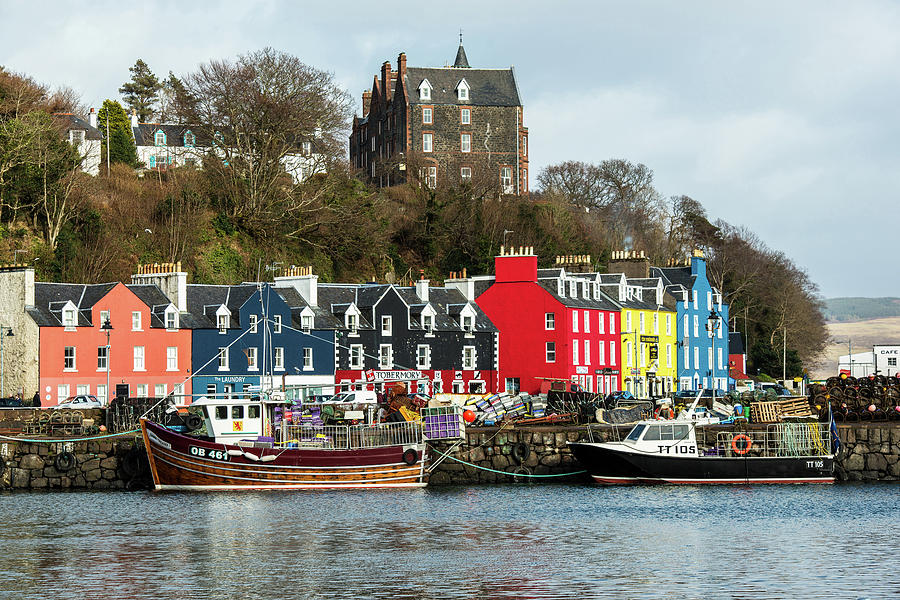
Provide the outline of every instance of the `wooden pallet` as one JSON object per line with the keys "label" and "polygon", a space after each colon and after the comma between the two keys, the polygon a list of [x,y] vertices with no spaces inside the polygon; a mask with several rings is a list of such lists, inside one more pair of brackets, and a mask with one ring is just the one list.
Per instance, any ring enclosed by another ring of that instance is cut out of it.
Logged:
{"label": "wooden pallet", "polygon": [[793,398],[779,401],[779,417],[806,417],[814,415],[807,399],[803,398]]}
{"label": "wooden pallet", "polygon": [[751,402],[751,417],[754,422],[759,423],[772,423],[780,421],[779,408],[779,401],[773,401],[771,402]]}

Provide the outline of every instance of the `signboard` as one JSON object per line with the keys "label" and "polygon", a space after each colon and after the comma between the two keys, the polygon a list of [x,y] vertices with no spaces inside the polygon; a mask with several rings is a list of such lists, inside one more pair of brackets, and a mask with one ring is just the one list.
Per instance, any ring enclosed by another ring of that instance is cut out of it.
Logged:
{"label": "signboard", "polygon": [[650,360],[658,360],[658,354],[659,354],[657,345],[652,345],[649,349],[649,356]]}
{"label": "signboard", "polygon": [[376,371],[370,370],[365,372],[366,380],[369,381],[380,382],[402,380],[414,380],[423,378],[422,372],[417,370],[392,370]]}
{"label": "signboard", "polygon": [[589,374],[589,371],[588,367],[584,366],[576,366],[576,373],[579,374]]}
{"label": "signboard", "polygon": [[598,369],[595,370],[595,374],[615,375],[619,375],[619,370],[606,367],[608,368]]}
{"label": "signboard", "polygon": [[641,335],[640,338],[640,342],[643,343],[654,343],[654,344],[659,342],[659,337],[657,336]]}
{"label": "signboard", "polygon": [[640,370],[638,369],[631,369],[631,375],[640,375]]}

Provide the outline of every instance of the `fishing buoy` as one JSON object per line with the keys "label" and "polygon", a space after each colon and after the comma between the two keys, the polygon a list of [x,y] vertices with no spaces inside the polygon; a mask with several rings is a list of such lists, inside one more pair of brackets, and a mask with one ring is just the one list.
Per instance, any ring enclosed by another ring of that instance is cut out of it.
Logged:
{"label": "fishing buoy", "polygon": [[841,407],[844,409],[848,408],[846,403],[842,403]]}
{"label": "fishing buoy", "polygon": [[815,406],[817,410],[821,410],[821,405],[817,405],[819,404],[815,405]]}
{"label": "fishing buoy", "polygon": [[895,411],[900,412],[900,406],[895,406]]}
{"label": "fishing buoy", "polygon": [[875,412],[876,410],[876,406],[873,404],[872,404],[868,406],[867,410],[870,412]]}
{"label": "fishing buoy", "polygon": [[104,425],[100,425],[99,428],[100,432],[106,432],[107,430],[106,426]]}
{"label": "fishing buoy", "polygon": [[475,421],[476,417],[475,413],[473,411],[469,410],[465,410],[463,413],[463,418],[466,423],[471,423]]}

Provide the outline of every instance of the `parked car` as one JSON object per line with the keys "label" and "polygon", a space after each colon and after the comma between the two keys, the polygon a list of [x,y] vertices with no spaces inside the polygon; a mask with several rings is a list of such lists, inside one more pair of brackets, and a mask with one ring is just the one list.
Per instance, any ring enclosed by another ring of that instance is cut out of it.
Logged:
{"label": "parked car", "polygon": [[785,398],[794,397],[793,393],[781,384],[766,382],[758,383],[758,388],[768,394],[768,390],[773,390],[774,394],[779,398]]}
{"label": "parked car", "polygon": [[67,398],[64,402],[59,403],[55,408],[64,409],[83,409],[102,408],[103,406],[102,402],[93,395],[78,395]]}

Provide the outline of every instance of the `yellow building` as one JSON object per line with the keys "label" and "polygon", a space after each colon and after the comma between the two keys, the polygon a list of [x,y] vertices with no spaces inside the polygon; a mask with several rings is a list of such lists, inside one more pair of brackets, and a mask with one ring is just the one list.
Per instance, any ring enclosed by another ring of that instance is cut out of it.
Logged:
{"label": "yellow building", "polygon": [[621,301],[621,359],[623,388],[639,398],[660,397],[675,391],[677,383],[677,334],[676,307],[664,305],[663,283],[659,278],[644,278],[638,279],[626,278],[626,298]]}

